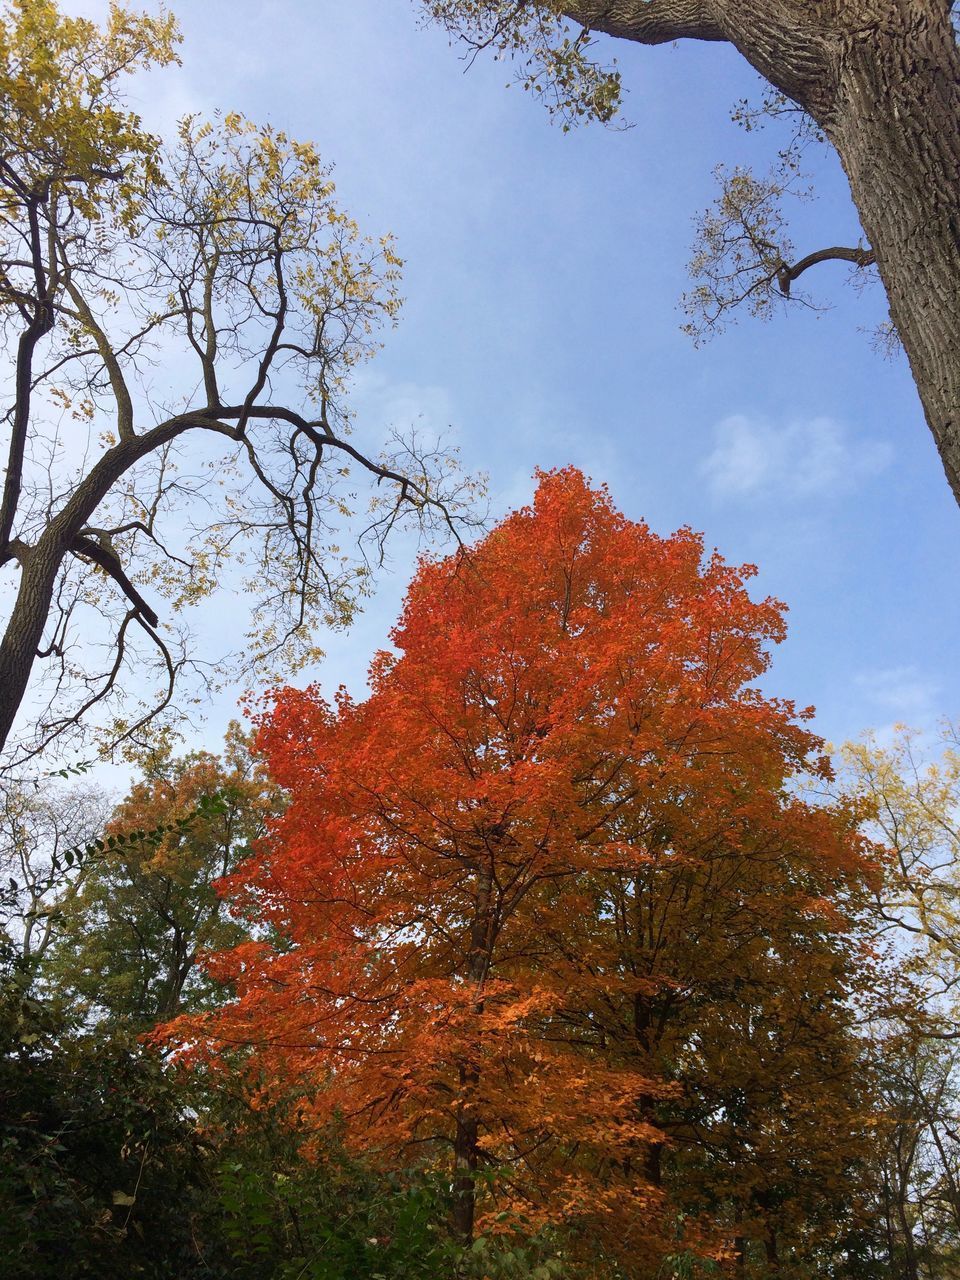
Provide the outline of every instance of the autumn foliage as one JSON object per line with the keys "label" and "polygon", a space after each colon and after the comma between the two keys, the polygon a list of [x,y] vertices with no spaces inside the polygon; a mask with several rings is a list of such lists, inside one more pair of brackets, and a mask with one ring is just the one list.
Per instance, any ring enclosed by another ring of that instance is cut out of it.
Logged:
{"label": "autumn foliage", "polygon": [[233,946],[244,932],[227,914],[213,886],[217,879],[236,867],[276,806],[276,793],[250,755],[245,737],[234,724],[229,728],[222,758],[202,751],[177,760],[164,745],[143,758],[143,776],[114,810],[101,843],[74,892],[67,893],[57,907],[58,946],[48,962],[49,975],[63,990],[71,990],[92,1016],[142,1028],[172,1017],[182,1009],[202,1007],[219,997],[198,972],[197,953]]}
{"label": "autumn foliage", "polygon": [[348,1143],[387,1161],[416,1159],[450,1173],[455,1233],[564,1228],[572,1253],[617,1264],[621,1275],[652,1276],[667,1255],[712,1256],[726,1266],[800,1249],[820,1206],[824,1233],[845,1231],[856,1218],[849,1183],[861,1126],[847,998],[851,911],[867,869],[847,814],[803,799],[797,787],[829,769],[794,706],[757,691],[770,646],[785,635],[782,605],[750,599],[745,583],[754,570],[729,566],[688,529],[665,539],[624,517],[574,469],[540,475],[535,499],[468,552],[420,564],[389,651],[377,655],[364,701],[340,693],[331,707],[316,689],[280,691],[260,727],[259,745],[290,803],[254,856],[223,884],[237,911],[259,921],[254,940],[211,959],[215,976],[232,982],[236,1000],[212,1014],[179,1020],[173,1033],[194,1054],[245,1056],[252,1086],[271,1099],[292,1097],[298,1122],[315,1135],[337,1121]]}

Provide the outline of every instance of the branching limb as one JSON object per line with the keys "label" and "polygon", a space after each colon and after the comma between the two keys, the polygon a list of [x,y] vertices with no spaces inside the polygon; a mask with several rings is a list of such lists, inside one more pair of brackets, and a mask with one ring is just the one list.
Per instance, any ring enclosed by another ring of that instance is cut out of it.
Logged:
{"label": "branching limb", "polygon": [[[453,534],[457,534],[456,524],[442,499],[430,493],[422,483],[387,464],[370,457],[346,440],[331,434],[321,420],[309,421],[299,414],[283,406],[269,405],[222,406],[216,416],[225,420],[276,420],[288,422],[309,439],[319,449],[329,447],[342,452],[351,458],[379,482],[388,481],[397,484],[400,502],[411,506],[432,508],[439,514]],[[275,497],[281,497],[274,486],[261,474],[261,481],[267,483]]]}
{"label": "branching limb", "polygon": [[8,544],[12,534],[22,487],[24,459],[29,426],[33,385],[33,361],[39,343],[52,329],[55,318],[53,298],[58,288],[54,267],[48,270],[44,252],[45,244],[40,222],[40,199],[32,194],[26,201],[25,210],[28,227],[35,292],[28,306],[30,318],[18,341],[14,380],[14,402],[10,440],[2,498],[0,502],[0,566],[11,558]]}
{"label": "branching limb", "polygon": [[824,248],[798,259],[787,234],[783,206],[785,197],[806,198],[809,192],[798,186],[794,164],[784,164],[762,179],[742,168],[727,170],[721,166],[716,172],[721,190],[718,199],[697,221],[697,237],[689,268],[697,286],[682,297],[682,306],[690,318],[684,328],[698,343],[736,319],[739,308],[760,319],[769,319],[777,306],[791,301],[814,309],[816,305],[810,298],[792,291],[793,283],[813,266],[830,261],[844,261],[862,271],[875,262],[874,252],[866,246]]}
{"label": "branching limb", "polygon": [[867,267],[875,263],[875,253],[868,248],[831,247],[811,253],[792,265],[783,264],[776,276],[776,282],[784,298],[789,298],[792,283],[811,267],[827,261],[842,261],[850,263],[859,268]]}
{"label": "branching limb", "polygon": [[70,546],[70,550],[73,554],[96,564],[114,580],[134,606],[138,614],[153,628],[157,627],[159,622],[157,614],[146,602],[125,573],[119,558],[106,539],[97,540],[81,534],[74,539]]}
{"label": "branching limb", "polygon": [[134,415],[132,398],[116,351],[82,294],[68,274],[66,280],[66,291],[74,304],[85,329],[93,339],[108,375],[116,407],[117,434],[121,440],[130,440],[134,434]]}
{"label": "branching limb", "polygon": [[[377,454],[348,440],[345,394],[355,367],[378,347],[377,330],[397,315],[399,259],[390,238],[370,239],[335,205],[329,173],[311,147],[229,115],[218,127],[187,125],[167,163],[166,179],[149,186],[133,225],[111,215],[94,221],[68,201],[55,217],[62,299],[55,308],[53,350],[31,383],[54,408],[54,422],[34,421],[33,494],[7,553],[19,563],[20,583],[0,644],[0,742],[6,741],[29,687],[48,707],[13,757],[26,759],[63,732],[79,732],[82,718],[130,702],[128,676],[140,677],[143,656],[130,638],[145,631],[166,675],[167,694],[131,725],[126,715],[103,726],[114,744],[140,732],[151,716],[171,706],[174,683],[186,666],[198,671],[197,655],[176,659],[139,584],[147,582],[169,603],[169,616],[205,600],[222,585],[253,596],[242,661],[232,660],[229,673],[281,678],[317,656],[316,629],[347,624],[370,581],[369,540],[382,558],[384,539],[406,512],[421,529],[441,529],[458,537],[475,483],[460,476],[448,452],[410,444]],[[150,353],[174,349],[194,365],[182,389],[159,394]],[[58,419],[66,410],[88,435],[62,469]],[[364,530],[352,485],[358,473],[370,479],[372,520]],[[121,589],[119,597],[78,565],[103,572]],[[40,458],[48,461],[42,493],[35,483]],[[356,546],[341,550],[345,525]],[[219,387],[230,385],[229,404],[222,404]]]}

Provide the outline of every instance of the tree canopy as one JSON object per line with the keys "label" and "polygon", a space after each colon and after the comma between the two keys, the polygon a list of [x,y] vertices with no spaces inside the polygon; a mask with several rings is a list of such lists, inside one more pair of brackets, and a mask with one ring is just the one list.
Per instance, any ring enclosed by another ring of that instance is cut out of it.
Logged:
{"label": "tree canopy", "polygon": [[[398,439],[370,457],[348,440],[348,376],[377,346],[377,331],[397,318],[400,259],[390,236],[367,237],[337,204],[329,171],[313,146],[229,112],[207,123],[188,117],[168,144],[146,133],[121,96],[121,79],[135,67],[166,64],[175,57],[176,24],[112,7],[106,26],[63,16],[51,0],[25,0],[5,7],[0,50],[0,307],[9,340],[11,393],[5,410],[7,459],[0,517],[0,564],[18,575],[0,641],[0,744],[21,761],[94,718],[107,745],[141,741],[144,725],[196,695],[181,678],[217,679],[217,665],[195,651],[182,617],[223,584],[251,595],[250,634],[230,665],[234,674],[292,667],[317,656],[316,628],[348,622],[387,532],[406,516],[450,528],[465,488],[444,453]],[[367,512],[353,501],[356,470],[380,485]],[[15,742],[9,736],[26,697],[31,711]],[[347,549],[357,534],[367,550]]]}
{"label": "tree canopy", "polygon": [[624,1275],[649,1275],[676,1249],[718,1258],[758,1247],[808,1253],[811,1206],[828,1199],[835,1212],[820,1224],[820,1250],[857,1216],[850,1180],[862,1134],[847,994],[853,945],[849,912],[870,871],[847,813],[800,800],[796,782],[826,773],[818,742],[788,704],[763,697],[754,686],[784,628],[779,604],[749,599],[745,584],[753,570],[731,568],[687,530],[665,539],[617,514],[607,495],[571,470],[541,475],[534,504],[513,514],[471,551],[420,565],[392,642],[373,664],[370,698],[327,705],[315,690],[281,692],[257,739],[289,803],[253,856],[224,882],[236,909],[267,928],[210,960],[212,974],[235,989],[236,1001],[173,1025],[189,1056],[243,1053],[264,1100],[287,1100],[302,1127],[318,1137],[340,1117],[348,1144],[394,1161],[417,1149],[451,1171],[454,1231],[564,1228]]}
{"label": "tree canopy", "polygon": [[[178,59],[176,21],[110,4],[102,23],[66,16],[52,0],[0,0],[0,305],[10,377],[0,428],[6,459],[0,516],[0,1255],[11,1280],[345,1280],[956,1280],[960,1275],[960,879],[960,757],[955,729],[932,765],[926,735],[900,730],[828,753],[807,709],[767,692],[772,649],[786,636],[784,604],[753,591],[754,566],[731,564],[687,526],[667,537],[618,511],[609,492],[571,466],[536,472],[534,498],[468,545],[477,487],[440,443],[352,434],[351,383],[398,315],[400,259],[391,236],[369,235],[338,205],[329,167],[312,144],[234,112],[187,116],[166,140],[148,133],[123,90],[130,72],[155,74]],[[471,45],[509,58],[564,125],[617,117],[622,82],[593,35],[654,45],[682,38],[732,43],[771,85],[764,104],[737,108],[743,123],[784,112],[840,154],[867,238],[796,256],[780,211],[802,143],[791,143],[768,178],[733,169],[702,225],[691,326],[698,337],[743,303],[766,315],[824,260],[879,270],[951,481],[956,486],[958,73],[952,4],[913,0],[844,4],[787,0],[421,0],[422,11]],[[290,684],[319,657],[322,627],[349,625],[397,526],[454,536],[454,553],[423,552],[388,647],[375,655],[363,695]],[[176,749],[175,724],[226,679],[246,681],[254,732],[231,725],[223,751]],[[218,594],[249,597],[226,660],[213,660],[189,630]],[[133,766],[118,803],[78,764],[48,754],[87,739]]]}

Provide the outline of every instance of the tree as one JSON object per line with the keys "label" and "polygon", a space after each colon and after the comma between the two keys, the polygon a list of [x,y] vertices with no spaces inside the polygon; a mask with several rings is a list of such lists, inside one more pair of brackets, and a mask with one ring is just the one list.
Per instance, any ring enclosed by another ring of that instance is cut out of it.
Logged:
{"label": "tree", "polygon": [[[176,761],[162,748],[141,762],[145,773],[106,824],[106,797],[86,787],[7,798],[6,825],[16,843],[18,882],[0,940],[0,1248],[10,1280],[25,1277],[229,1277],[233,1280],[325,1280],[435,1276],[453,1264],[449,1242],[435,1228],[448,1200],[444,1189],[417,1169],[383,1173],[346,1156],[335,1139],[325,1146],[322,1161],[306,1162],[299,1153],[300,1137],[280,1108],[251,1107],[241,1079],[220,1072],[212,1083],[170,1068],[138,1032],[182,1008],[207,1007],[227,993],[198,976],[191,954],[200,946],[226,946],[244,935],[210,885],[212,875],[231,868],[277,798],[233,725],[223,760],[199,753]],[[70,839],[85,842],[70,859]]]}
{"label": "tree", "polygon": [[956,1022],[955,990],[960,980],[960,758],[955,729],[945,725],[938,761],[925,760],[918,734],[902,728],[886,748],[871,739],[843,745],[839,754],[844,784],[859,800],[874,837],[888,852],[883,880],[878,883],[876,902],[879,925],[886,933],[897,932],[899,945],[910,950],[912,970],[927,990],[933,1024],[945,1017],[947,1030]]}
{"label": "tree", "polygon": [[[616,1056],[637,1059],[639,1049],[681,1091],[655,1109],[667,1142],[651,1152],[650,1170],[684,1219],[707,1219],[730,1241],[737,1264],[745,1273],[765,1275],[775,1264],[830,1275],[845,1262],[869,1222],[872,1090],[864,1044],[858,1034],[854,1003],[866,978],[856,925],[862,886],[807,863],[803,854],[826,843],[813,832],[804,846],[781,845],[765,823],[766,839],[743,849],[727,837],[692,851],[674,826],[674,840],[688,848],[687,858],[663,855],[605,886],[592,931],[595,940],[616,919],[616,950],[606,941],[604,968],[656,973],[659,986],[640,1006],[604,1000],[582,1014]],[[574,925],[566,938],[571,991],[583,989],[597,960],[597,946],[584,946]],[[836,914],[829,923],[811,918],[809,895],[818,879],[825,896],[812,911]],[[782,863],[771,865],[772,849],[781,848]],[[688,791],[682,803],[704,802]]]}
{"label": "tree", "polygon": [[[442,458],[398,442],[375,457],[349,442],[345,389],[352,369],[375,349],[377,327],[396,319],[399,260],[390,237],[371,240],[338,208],[328,170],[312,146],[229,113],[208,124],[187,118],[171,147],[146,133],[119,93],[121,76],[135,67],[170,63],[179,37],[172,18],[139,16],[113,5],[105,28],[60,14],[52,0],[9,0],[0,25],[0,306],[11,350],[11,394],[3,419],[8,462],[0,504],[0,564],[20,575],[0,643],[0,740],[21,760],[101,711],[108,742],[136,742],[150,717],[171,709],[178,678],[205,665],[171,620],[222,585],[253,594],[250,633],[230,669],[233,674],[308,661],[317,654],[310,636],[320,623],[345,623],[366,585],[370,564],[338,546],[354,511],[350,466],[381,485],[364,533],[369,552],[404,515],[449,524],[459,481],[444,489]],[[34,727],[13,744],[10,732],[26,697]],[[130,672],[138,668],[147,690],[131,685]]]}
{"label": "tree", "polygon": [[[215,1092],[165,1065],[159,1053],[137,1041],[119,1018],[78,1029],[72,1007],[31,981],[31,966],[0,940],[0,1253],[8,1280],[111,1280],[118,1275],[167,1280],[339,1280],[348,1275],[359,1280],[431,1280],[452,1271],[451,1246],[435,1228],[445,1202],[444,1191],[417,1171],[382,1173],[346,1157],[336,1143],[325,1148],[322,1162],[306,1162],[299,1153],[299,1136],[279,1112],[250,1108],[237,1081],[218,1075]],[[516,1278],[517,1270],[483,1274]]]}
{"label": "tree", "polygon": [[132,1275],[152,1277],[211,1275],[197,1249],[193,1223],[208,1155],[194,1120],[184,1114],[183,1099],[155,1053],[146,1052],[125,1037],[78,1035],[60,1003],[45,1001],[31,988],[29,970],[5,950],[0,951],[0,1140],[4,1154],[0,1175],[0,1246],[6,1274],[14,1280]]}
{"label": "tree", "polygon": [[82,1003],[86,1010],[125,1026],[147,1027],[176,1015],[183,1007],[200,1007],[216,997],[196,966],[199,952],[223,949],[245,936],[239,924],[229,919],[214,882],[234,869],[263,831],[269,814],[277,808],[278,794],[251,756],[236,726],[229,733],[223,759],[201,751],[177,759],[166,749],[147,757],[144,774],[112,814],[102,834],[125,839],[107,845],[89,862],[82,883],[51,906],[57,922],[55,946],[44,968],[44,979]]}
{"label": "tree", "polygon": [[901,728],[885,747],[872,739],[843,745],[839,754],[841,783],[862,810],[869,833],[885,852],[879,864],[885,873],[876,883],[872,918],[877,947],[885,952],[888,975],[872,1002],[871,1054],[880,1089],[880,1109],[885,1118],[876,1179],[878,1212],[884,1225],[883,1251],[893,1272],[911,1279],[927,1273],[956,1275],[960,1253],[960,1065],[956,1049],[960,1026],[957,992],[960,975],[960,763],[955,727],[944,724],[938,757],[932,760],[920,734]]}
{"label": "tree", "polygon": [[725,176],[725,191],[712,222],[731,233],[712,245],[708,234],[704,241],[706,279],[697,306],[724,308],[741,298],[762,304],[776,293],[787,295],[798,276],[821,261],[838,259],[862,266],[874,261],[887,293],[892,323],[905,349],[929,425],[955,497],[960,501],[960,176],[960,63],[951,0],[870,0],[864,3],[837,3],[829,0],[496,0],[420,0],[426,13],[477,48],[492,47],[521,61],[521,78],[567,118],[610,119],[616,113],[622,88],[618,71],[591,59],[592,32],[651,46],[687,39],[732,44],[771,87],[774,108],[796,108],[836,151],[843,165],[867,241],[865,245],[823,249],[793,260],[783,246],[775,203],[789,180],[789,166],[765,180],[737,171]]}
{"label": "tree", "polygon": [[[783,1255],[812,1246],[787,1226],[815,1169],[820,1202],[856,1156],[858,1102],[845,1002],[851,952],[844,912],[867,870],[847,811],[802,802],[794,783],[828,772],[816,738],[799,724],[791,704],[764,698],[753,686],[783,630],[781,605],[750,600],[744,579],[686,529],[665,540],[624,518],[574,470],[541,475],[533,506],[513,514],[470,552],[420,564],[389,652],[374,659],[369,698],[326,704],[315,689],[281,691],[257,738],[289,804],[255,854],[224,883],[235,905],[257,922],[253,939],[212,959],[212,973],[234,989],[236,1000],[207,1015],[181,1017],[168,1032],[191,1060],[245,1060],[251,1084],[267,1100],[292,1096],[295,1121],[320,1136],[336,1121],[347,1144],[393,1162],[410,1151],[451,1178],[454,1237],[466,1243],[478,1232],[562,1231],[564,1255],[584,1260],[586,1275],[651,1276],[672,1257],[727,1256],[781,1226]],[[674,1167],[691,1151],[716,1156],[688,1197],[674,1194]],[[754,1139],[732,1122],[732,1101],[755,1114]],[[778,1194],[765,1214],[746,1186]],[[743,1169],[723,1168],[738,1142]]]}
{"label": "tree", "polygon": [[875,1176],[876,1256],[885,1260],[890,1274],[912,1280],[927,1275],[954,1277],[960,1274],[960,1143],[957,1132],[959,1071],[955,1044],[922,1037],[908,1021],[891,1022],[875,1043],[875,1075],[878,1082],[879,1146]]}
{"label": "tree", "polygon": [[76,856],[99,836],[111,808],[107,797],[99,788],[80,784],[67,789],[37,782],[34,786],[20,787],[6,779],[0,782],[0,875],[4,879],[0,898],[0,936],[8,938],[24,961],[40,962],[54,940],[56,915],[55,898],[68,902],[80,889],[84,868],[82,856]]}

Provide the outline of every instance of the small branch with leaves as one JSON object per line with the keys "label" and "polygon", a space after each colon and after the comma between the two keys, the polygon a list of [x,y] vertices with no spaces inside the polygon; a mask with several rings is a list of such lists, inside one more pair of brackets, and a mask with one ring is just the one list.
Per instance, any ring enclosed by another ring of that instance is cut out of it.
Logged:
{"label": "small branch with leaves", "polygon": [[807,199],[810,193],[799,185],[795,167],[787,164],[760,178],[747,169],[718,167],[716,175],[721,191],[715,203],[697,220],[695,248],[688,268],[696,286],[684,295],[681,304],[689,318],[683,328],[698,344],[736,320],[739,311],[767,320],[778,306],[793,302],[812,309],[820,308],[809,296],[795,292],[792,285],[811,268],[827,262],[845,262],[861,273],[876,262],[871,248],[832,246],[798,257],[787,235],[783,202],[788,197]]}

